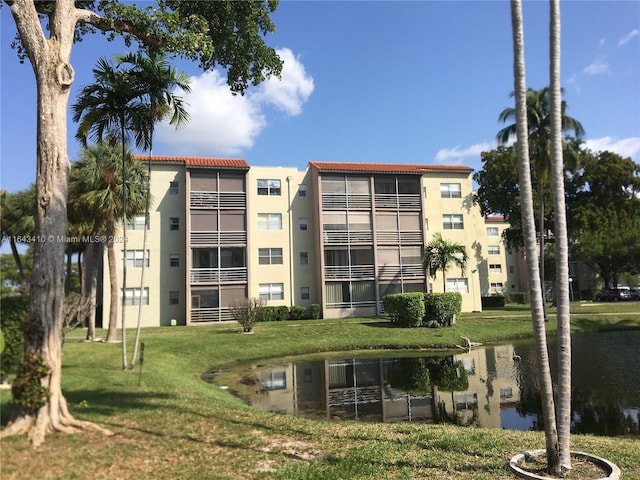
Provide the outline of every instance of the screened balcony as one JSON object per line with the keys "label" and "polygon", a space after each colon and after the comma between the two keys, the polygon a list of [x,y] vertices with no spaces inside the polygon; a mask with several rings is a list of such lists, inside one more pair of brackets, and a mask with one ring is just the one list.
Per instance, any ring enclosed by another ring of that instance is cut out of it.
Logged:
{"label": "screened balcony", "polygon": [[229,208],[246,209],[246,194],[243,192],[218,192],[196,191],[191,191],[189,195],[189,205],[193,208]]}

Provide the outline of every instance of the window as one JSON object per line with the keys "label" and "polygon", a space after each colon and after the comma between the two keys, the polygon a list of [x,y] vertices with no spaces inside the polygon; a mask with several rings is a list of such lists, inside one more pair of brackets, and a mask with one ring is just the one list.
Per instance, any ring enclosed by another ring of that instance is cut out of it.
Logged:
{"label": "window", "polygon": [[286,389],[286,371],[273,371],[267,373],[263,375],[261,380],[263,389],[266,390],[277,390]]}
{"label": "window", "polygon": [[306,252],[300,252],[300,264],[303,265],[308,265],[309,261],[308,252],[304,251]]}
{"label": "window", "polygon": [[257,179],[257,189],[258,195],[279,196],[281,195],[281,181],[273,179]]}
{"label": "window", "polygon": [[180,263],[180,256],[177,254],[171,254],[170,257],[170,267],[179,267]]}
{"label": "window", "polygon": [[461,198],[461,183],[441,183],[440,186],[441,198]]}
{"label": "window", "polygon": [[489,245],[488,248],[488,254],[491,255],[496,255],[500,254],[500,246],[498,245]]}
{"label": "window", "polygon": [[263,265],[278,264],[283,264],[283,252],[282,248],[259,248],[259,264]]}
{"label": "window", "polygon": [[261,300],[284,300],[284,283],[274,283],[272,284],[259,284],[259,296]]}
{"label": "window", "polygon": [[306,197],[307,195],[307,190],[306,185],[302,184],[301,183],[298,187],[298,193],[299,197]]}
{"label": "window", "polygon": [[[127,250],[126,255],[126,266],[133,268],[141,268],[143,265],[143,250]],[[146,254],[144,261],[145,266],[148,267],[149,265],[149,251],[147,249]],[[124,251],[121,251],[121,260],[124,254]]]}
{"label": "window", "polygon": [[489,264],[489,273],[502,273],[502,266],[499,264]]}
{"label": "window", "polygon": [[[145,214],[136,214],[128,219],[128,227],[133,230],[144,230],[145,226]],[[147,217],[147,221],[149,219],[148,215]],[[148,226],[149,222],[147,222]],[[147,225],[147,229],[149,228]]]}
{"label": "window", "polygon": [[169,226],[171,231],[178,231],[179,229],[179,218],[177,217],[170,217]]}
{"label": "window", "polygon": [[179,193],[179,183],[176,181],[171,181],[169,187],[169,192],[168,190],[169,195],[178,195]]}
{"label": "window", "polygon": [[300,230],[303,231],[307,231],[308,229],[308,219],[306,218],[300,218],[299,221]]}
{"label": "window", "polygon": [[503,399],[509,399],[513,398],[513,389],[510,387],[506,387],[504,388],[500,388],[500,398]]}
{"label": "window", "polygon": [[[125,295],[124,303],[126,306],[139,305],[141,302],[141,288],[126,288],[124,295]],[[149,305],[149,290],[146,286],[142,292],[142,305]],[[122,295],[122,288],[121,293]]]}
{"label": "window", "polygon": [[501,282],[490,283],[490,292],[493,293],[502,293],[504,289],[503,283]]}
{"label": "window", "polygon": [[258,213],[258,230],[282,230],[282,214],[278,213]]}
{"label": "window", "polygon": [[513,265],[509,266],[509,272],[510,274],[514,274],[515,273],[515,269]]}
{"label": "window", "polygon": [[179,303],[179,291],[170,291],[169,294],[169,304],[172,305],[178,305]]}
{"label": "window", "polygon": [[303,300],[309,300],[310,296],[310,291],[309,287],[301,287],[300,293],[302,301]]}
{"label": "window", "polygon": [[463,222],[463,215],[459,214],[443,214],[443,229],[464,229]]}
{"label": "window", "polygon": [[455,292],[463,294],[468,293],[468,283],[466,278],[448,278],[447,281],[447,292]]}
{"label": "window", "polygon": [[498,227],[486,227],[486,232],[487,236],[497,236],[499,235],[499,231]]}

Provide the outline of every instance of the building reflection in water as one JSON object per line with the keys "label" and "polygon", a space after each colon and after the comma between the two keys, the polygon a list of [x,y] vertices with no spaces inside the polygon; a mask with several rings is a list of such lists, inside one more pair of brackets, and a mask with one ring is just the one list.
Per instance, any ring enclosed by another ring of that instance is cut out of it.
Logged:
{"label": "building reflection in water", "polygon": [[438,357],[378,358],[358,358],[314,360],[255,366],[243,373],[243,378],[253,377],[256,388],[251,395],[243,394],[249,404],[263,410],[293,415],[379,422],[438,422],[447,421],[459,424],[501,428],[501,411],[515,408],[520,390],[514,360],[514,346],[508,345],[469,350],[457,355]]}

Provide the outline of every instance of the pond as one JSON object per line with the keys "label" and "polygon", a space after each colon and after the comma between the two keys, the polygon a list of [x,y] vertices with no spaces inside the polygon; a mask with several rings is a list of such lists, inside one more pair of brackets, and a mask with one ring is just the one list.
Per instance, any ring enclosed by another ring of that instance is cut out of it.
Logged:
{"label": "pond", "polygon": [[[539,378],[533,341],[481,346],[450,355],[405,351],[377,352],[373,355],[354,352],[300,357],[260,362],[221,372],[210,372],[205,378],[228,389],[254,407],[273,412],[316,418],[378,422],[395,422],[452,423],[465,426],[527,430],[543,428],[538,385]],[[589,433],[612,436],[626,434],[640,434],[640,331],[573,334],[572,345],[572,428],[575,433]],[[553,372],[556,364],[555,346],[549,345]]]}

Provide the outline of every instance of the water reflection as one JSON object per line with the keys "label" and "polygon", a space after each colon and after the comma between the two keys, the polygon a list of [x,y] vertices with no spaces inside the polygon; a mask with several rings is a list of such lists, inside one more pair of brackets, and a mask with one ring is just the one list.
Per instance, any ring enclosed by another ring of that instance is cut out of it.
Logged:
{"label": "water reflection", "polygon": [[[480,347],[447,356],[419,356],[396,352],[374,358],[361,356],[313,358],[303,358],[252,365],[228,372],[211,375],[216,383],[224,385],[252,405],[263,410],[307,417],[383,422],[454,423],[460,425],[527,430],[542,428],[542,421],[535,352],[532,343]],[[573,427],[575,432],[614,435],[639,433],[640,403],[640,375],[638,371],[640,332],[628,332],[621,334],[610,333],[585,336],[574,336],[573,357],[574,362]],[[606,351],[623,361],[607,358]],[[555,356],[551,347],[551,363],[555,366]]]}

